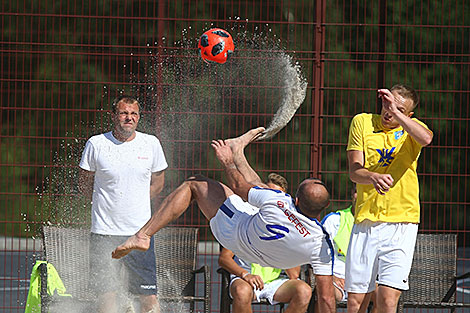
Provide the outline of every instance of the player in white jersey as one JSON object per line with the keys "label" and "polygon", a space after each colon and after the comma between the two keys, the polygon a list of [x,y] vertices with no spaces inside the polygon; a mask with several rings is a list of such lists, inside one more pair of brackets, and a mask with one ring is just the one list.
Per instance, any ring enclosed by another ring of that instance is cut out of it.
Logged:
{"label": "player in white jersey", "polygon": [[[249,165],[243,153],[243,148],[263,133],[264,128],[260,127],[249,131],[243,135],[233,139],[212,141],[212,146],[227,175],[229,187],[221,183],[202,176],[191,177],[184,182],[163,201],[161,207],[141,229],[113,252],[113,258],[120,258],[135,249],[140,250],[148,249],[152,235],[178,217],[187,209],[193,200],[197,202],[199,208],[210,222],[213,234],[222,245],[247,261],[278,268],[289,268],[304,264],[311,264],[317,277],[317,284],[322,291],[319,296],[320,308],[321,312],[335,312],[335,303],[332,279],[332,244],[317,218],[320,213],[329,203],[329,192],[320,180],[310,178],[302,181],[298,187],[295,199],[280,191],[267,188]],[[259,208],[259,212],[255,213],[249,204]]]}
{"label": "player in white jersey", "polygon": [[[252,215],[244,209],[246,205],[238,196],[230,196],[221,206],[215,217],[210,222],[212,231],[217,240],[225,247],[229,248],[236,255],[245,260],[258,263],[263,266],[269,266],[279,268],[289,268],[304,264],[312,264],[316,274],[331,275],[332,271],[331,265],[323,266],[329,263],[331,257],[329,253],[330,248],[320,223],[315,219],[311,219],[297,211],[294,201],[288,194],[272,189],[268,189],[255,186],[248,192],[248,203],[260,209],[259,213]],[[312,184],[319,184],[319,181],[312,180]]]}

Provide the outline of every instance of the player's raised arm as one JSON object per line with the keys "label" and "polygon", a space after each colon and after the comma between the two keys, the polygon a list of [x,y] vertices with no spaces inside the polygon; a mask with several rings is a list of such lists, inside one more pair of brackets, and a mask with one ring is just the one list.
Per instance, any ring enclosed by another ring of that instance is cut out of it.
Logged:
{"label": "player's raised arm", "polygon": [[414,113],[411,108],[413,107],[407,103],[407,101],[412,103],[412,100],[406,99],[399,95],[393,95],[391,91],[387,89],[378,89],[378,97],[382,99],[382,104],[383,110],[390,114],[403,128],[417,142],[423,147],[429,145],[432,141],[433,137],[433,133],[415,120],[411,119],[411,117]]}

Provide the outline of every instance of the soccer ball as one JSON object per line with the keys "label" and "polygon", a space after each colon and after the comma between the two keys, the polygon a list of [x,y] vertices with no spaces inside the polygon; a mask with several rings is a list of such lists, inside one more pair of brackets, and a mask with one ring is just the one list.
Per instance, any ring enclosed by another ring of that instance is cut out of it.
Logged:
{"label": "soccer ball", "polygon": [[228,32],[222,29],[218,28],[214,28],[207,31],[201,36],[199,40],[198,47],[200,51],[202,59],[207,62],[211,62],[224,63],[229,59],[234,49],[234,45],[232,37]]}

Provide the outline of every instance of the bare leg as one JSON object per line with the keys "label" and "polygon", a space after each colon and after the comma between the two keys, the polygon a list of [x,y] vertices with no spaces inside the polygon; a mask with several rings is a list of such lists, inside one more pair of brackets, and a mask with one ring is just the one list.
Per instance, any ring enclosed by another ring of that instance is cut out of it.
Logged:
{"label": "bare leg", "polygon": [[279,287],[274,296],[274,300],[280,302],[289,304],[284,313],[302,312],[306,312],[312,295],[312,291],[310,286],[302,280],[291,279],[287,281]]}
{"label": "bare leg", "polygon": [[342,300],[343,296],[343,292],[336,286],[334,286],[335,294],[335,298],[336,302],[340,302]]}
{"label": "bare leg", "polygon": [[372,291],[373,292],[369,293],[370,297],[370,302],[372,302],[372,307],[370,311],[368,312],[373,313],[378,313],[377,304],[377,297],[376,299],[377,294],[377,290],[378,286],[376,286],[376,290]]}
{"label": "bare leg", "polygon": [[359,309],[358,313],[366,313],[370,302],[372,293],[367,293],[365,296],[363,301]]}
{"label": "bare leg", "polygon": [[244,154],[244,149],[247,145],[255,140],[260,136],[265,129],[264,127],[259,127],[250,130],[241,136],[225,140],[226,144],[230,147],[233,152],[234,156],[234,162],[240,172],[244,177],[247,182],[257,185],[263,184],[262,180],[256,172],[252,169],[247,160]]}
{"label": "bare leg", "polygon": [[241,279],[237,279],[231,284],[230,289],[231,293],[233,297],[232,310],[233,313],[253,313],[251,304],[254,297],[253,289],[251,285],[245,281]]}
{"label": "bare leg", "polygon": [[140,298],[141,308],[141,312],[144,313],[160,313],[160,308],[158,300],[156,296],[157,295],[142,295],[138,298]]}
{"label": "bare leg", "polygon": [[149,221],[134,235],[129,238],[126,242],[115,249],[112,253],[112,257],[117,259],[126,255],[132,250],[138,250],[145,251],[150,247],[150,237],[159,230],[175,220],[185,212],[194,199],[197,203],[199,208],[208,220],[212,219],[216,214],[219,208],[228,197],[234,193],[228,187],[221,183],[202,176],[191,177],[184,182],[175,190],[164,199],[159,209],[154,213]]}
{"label": "bare leg", "polygon": [[315,275],[316,284],[317,302],[317,308],[316,312],[323,313],[332,313],[336,312],[336,304],[334,290],[333,279],[331,275]]}
{"label": "bare leg", "polygon": [[361,306],[365,299],[366,294],[364,293],[356,293],[348,292],[347,309],[347,313],[358,313],[361,307]]}
{"label": "bare leg", "polygon": [[[383,313],[392,313],[396,312],[398,304],[399,299],[402,291],[387,286],[379,285],[376,298],[377,300],[377,304],[378,312]],[[375,302],[374,305],[375,307]]]}

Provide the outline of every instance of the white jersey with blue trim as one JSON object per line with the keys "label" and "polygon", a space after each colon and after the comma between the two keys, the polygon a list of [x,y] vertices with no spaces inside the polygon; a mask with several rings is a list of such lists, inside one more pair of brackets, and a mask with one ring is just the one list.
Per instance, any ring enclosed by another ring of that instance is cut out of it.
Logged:
{"label": "white jersey with blue trim", "polygon": [[321,223],[323,228],[327,231],[334,246],[334,254],[335,260],[333,270],[333,275],[340,278],[344,279],[345,277],[346,259],[345,255],[338,252],[338,247],[335,242],[334,239],[336,236],[340,227],[341,218],[340,213],[336,212],[331,212],[322,219]]}
{"label": "white jersey with blue trim", "polygon": [[320,253],[326,249],[331,251],[332,245],[320,222],[315,219],[311,219],[300,213],[297,209],[291,196],[281,191],[253,186],[248,193],[248,202],[252,205],[259,208],[259,213],[252,216],[240,230],[240,249],[245,250],[243,254],[247,255],[254,254],[259,258],[258,263],[264,266],[270,266],[284,269],[294,267],[300,264],[327,263],[331,262],[331,253]]}

